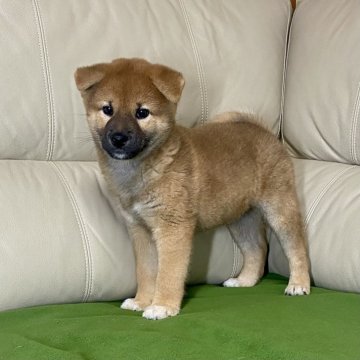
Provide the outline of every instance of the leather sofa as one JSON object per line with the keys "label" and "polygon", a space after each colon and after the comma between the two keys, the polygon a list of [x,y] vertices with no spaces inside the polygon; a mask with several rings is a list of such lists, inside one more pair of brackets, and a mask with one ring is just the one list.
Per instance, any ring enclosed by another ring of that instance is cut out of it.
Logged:
{"label": "leather sofa", "polygon": [[[360,292],[360,223],[358,217],[360,210],[360,21],[360,2],[356,0],[299,0],[294,15],[290,0],[170,0],[44,1],[0,0],[0,41],[2,52],[0,59],[1,98],[0,103],[0,283],[0,310],[47,304],[119,300],[135,294],[136,284],[133,251],[122,220],[116,213],[96,162],[96,156],[87,126],[81,100],[73,80],[73,73],[77,67],[120,57],[141,57],[176,68],[184,74],[186,84],[178,111],[178,122],[187,126],[200,126],[222,111],[251,111],[260,115],[266,126],[281,137],[294,159],[298,193],[307,231],[313,285],[341,291]],[[217,284],[239,273],[242,263],[241,255],[226,226],[196,236],[192,263],[188,282]],[[288,276],[288,266],[275,236],[269,231],[269,271]]]}

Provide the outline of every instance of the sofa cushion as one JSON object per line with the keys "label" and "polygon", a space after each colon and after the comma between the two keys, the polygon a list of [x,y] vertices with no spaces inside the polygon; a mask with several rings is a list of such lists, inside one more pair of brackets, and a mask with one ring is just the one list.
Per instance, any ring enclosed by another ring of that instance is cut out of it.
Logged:
{"label": "sofa cushion", "polygon": [[354,164],[360,164],[360,23],[360,2],[356,0],[339,1],[319,0],[299,0],[292,21],[287,69],[284,114],[283,133],[286,141],[296,156],[305,158],[340,162]]}
{"label": "sofa cushion", "polygon": [[[313,280],[316,286],[347,291],[360,292],[360,248],[359,243],[360,223],[358,217],[360,206],[360,168],[356,165],[350,165],[310,160],[295,159],[294,161],[298,192],[300,200],[309,241],[309,251],[311,263],[311,272]],[[269,267],[271,271],[284,275],[289,276],[288,263],[277,239],[271,235],[270,242]]]}
{"label": "sofa cushion", "polygon": [[73,80],[73,73],[77,67],[120,57],[144,57],[151,61],[167,64],[183,72],[186,79],[185,91],[179,107],[179,121],[188,127],[203,122],[220,111],[249,109],[259,113],[263,116],[267,125],[276,132],[279,124],[283,69],[287,32],[291,11],[290,0],[225,1],[185,0],[176,1],[110,0],[103,2],[73,1],[68,3],[61,0],[43,1],[1,0],[0,44],[3,51],[0,60],[1,95],[0,112],[1,116],[0,147],[0,157],[4,159],[69,160],[95,160],[95,154],[85,120],[85,115],[80,97]]}
{"label": "sofa cushion", "polygon": [[[1,208],[0,277],[1,281],[0,310],[40,304],[121,299],[135,294],[136,282],[133,250],[123,221],[115,216],[113,205],[106,186],[96,163],[92,162],[50,162],[28,161],[2,161],[0,163],[1,183],[0,190]],[[232,276],[239,271],[241,264],[231,238],[225,227],[220,229],[200,234],[196,237],[192,265],[189,276],[188,282],[193,283],[205,282],[218,283]]]}

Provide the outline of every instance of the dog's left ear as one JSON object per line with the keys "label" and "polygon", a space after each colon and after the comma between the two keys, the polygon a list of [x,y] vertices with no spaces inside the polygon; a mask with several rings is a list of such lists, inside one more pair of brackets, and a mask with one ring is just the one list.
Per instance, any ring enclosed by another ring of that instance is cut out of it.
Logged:
{"label": "dog's left ear", "polygon": [[107,64],[97,64],[92,66],[82,67],[78,68],[75,73],[74,76],[77,88],[80,92],[84,92],[97,83],[101,81],[104,77],[106,72],[106,68]]}
{"label": "dog's left ear", "polygon": [[170,101],[176,104],[180,101],[181,94],[185,84],[185,81],[182,74],[166,66],[158,64],[152,64],[150,72],[150,77],[153,83],[164,96]]}

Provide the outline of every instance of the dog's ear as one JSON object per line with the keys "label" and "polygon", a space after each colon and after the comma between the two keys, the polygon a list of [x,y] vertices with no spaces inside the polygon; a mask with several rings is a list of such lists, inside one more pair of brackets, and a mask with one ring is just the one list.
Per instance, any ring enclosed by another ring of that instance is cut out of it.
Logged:
{"label": "dog's ear", "polygon": [[74,76],[77,88],[80,92],[84,92],[103,79],[106,73],[107,64],[96,64],[96,65],[78,68],[75,72]]}
{"label": "dog's ear", "polygon": [[157,64],[152,64],[150,70],[150,77],[153,83],[164,96],[170,101],[177,104],[180,99],[182,91],[185,85],[185,81],[182,74],[170,68],[163,65]]}

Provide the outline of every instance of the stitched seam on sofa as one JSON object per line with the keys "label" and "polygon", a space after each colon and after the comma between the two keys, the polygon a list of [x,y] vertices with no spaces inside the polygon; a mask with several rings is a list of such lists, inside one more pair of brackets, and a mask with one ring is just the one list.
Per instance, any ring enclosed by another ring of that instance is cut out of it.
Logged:
{"label": "stitched seam on sofa", "polygon": [[307,228],[314,213],[320,202],[333,185],[347,172],[356,167],[355,165],[354,165],[340,171],[330,180],[318,195],[315,199],[311,205],[307,214],[304,222],[305,226],[305,228]]}
{"label": "stitched seam on sofa", "polygon": [[358,163],[357,150],[357,130],[359,117],[360,109],[360,82],[359,82],[357,90],[355,104],[352,117],[351,138],[351,150],[350,148],[351,159],[354,163]]}
{"label": "stitched seam on sofa", "polygon": [[54,162],[50,162],[56,172],[64,187],[69,199],[74,212],[75,216],[79,229],[82,241],[85,258],[85,288],[83,294],[82,301],[85,302],[89,299],[93,289],[93,263],[91,250],[89,238],[86,229],[80,209],[78,205],[74,194],[67,180],[58,165]]}
{"label": "stitched seam on sofa", "polygon": [[46,160],[52,160],[55,144],[55,111],[53,97],[53,88],[50,73],[49,59],[45,33],[39,5],[38,0],[32,0],[32,4],[34,13],[38,36],[38,43],[40,51],[40,56],[43,73],[43,77],[44,83],[48,117],[48,142],[47,149]]}
{"label": "stitched seam on sofa", "polygon": [[225,226],[229,233],[232,239],[233,243],[233,262],[232,271],[230,275],[229,274],[229,278],[232,278],[238,275],[240,271],[239,266],[240,250],[237,244],[235,235],[233,233],[229,225],[225,225]]}
{"label": "stitched seam on sofa", "polygon": [[288,19],[287,26],[287,31],[285,39],[284,49],[283,66],[283,70],[282,85],[281,94],[280,111],[280,115],[278,129],[278,136],[281,136],[281,140],[283,144],[284,143],[283,128],[283,114],[284,110],[286,85],[286,80],[288,61],[288,56],[290,44],[291,32],[291,22],[293,15],[294,12],[290,6],[289,7]]}
{"label": "stitched seam on sofa", "polygon": [[190,39],[191,45],[195,59],[196,66],[199,84],[200,88],[201,104],[201,117],[200,122],[202,126],[207,120],[209,111],[208,108],[208,100],[207,89],[204,70],[201,58],[195,38],[187,11],[183,0],[178,0],[185,22]]}

